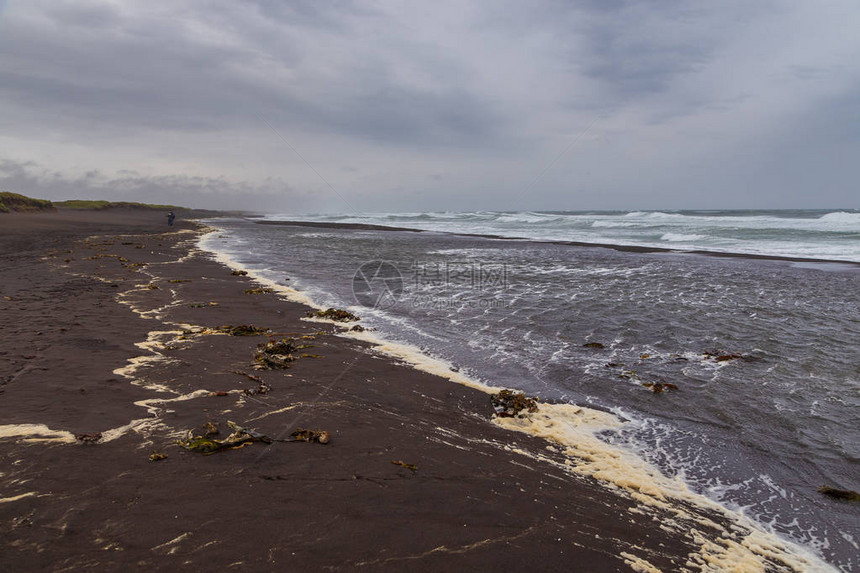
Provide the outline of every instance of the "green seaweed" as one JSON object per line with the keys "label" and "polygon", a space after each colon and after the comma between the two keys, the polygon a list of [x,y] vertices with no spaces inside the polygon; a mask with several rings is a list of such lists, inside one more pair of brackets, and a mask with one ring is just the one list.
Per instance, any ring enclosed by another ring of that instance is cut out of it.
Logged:
{"label": "green seaweed", "polygon": [[391,463],[395,465],[401,466],[414,472],[418,470],[418,466],[414,464],[407,463],[399,460],[391,460]]}
{"label": "green seaweed", "polygon": [[[223,442],[208,438],[190,436],[185,440],[179,440],[177,444],[187,450],[206,455],[212,454],[228,447]],[[242,447],[232,443],[230,447]]]}
{"label": "green seaweed", "polygon": [[228,437],[223,440],[214,439],[211,432],[194,434],[194,431],[189,431],[186,439],[177,441],[178,445],[184,449],[205,455],[210,455],[226,449],[237,449],[251,444],[255,442],[272,443],[272,439],[265,435],[250,429],[239,426],[231,421],[227,421],[228,426],[234,431]]}
{"label": "green seaweed", "polygon": [[270,294],[274,292],[274,289],[270,288],[253,288],[251,289],[245,289],[244,292],[246,294],[251,294],[255,295],[260,294]]}

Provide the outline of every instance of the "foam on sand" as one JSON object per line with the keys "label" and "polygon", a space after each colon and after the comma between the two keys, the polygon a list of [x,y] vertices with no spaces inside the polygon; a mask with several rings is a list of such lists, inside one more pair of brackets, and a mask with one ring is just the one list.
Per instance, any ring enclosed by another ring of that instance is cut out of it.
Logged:
{"label": "foam on sand", "polygon": [[[808,550],[764,530],[759,524],[708,499],[691,491],[682,480],[665,476],[655,467],[633,452],[608,444],[598,437],[599,433],[620,428],[627,423],[616,415],[595,409],[568,404],[543,404],[537,412],[521,418],[493,418],[492,422],[503,428],[545,439],[566,456],[566,462],[560,465],[567,472],[594,477],[637,502],[636,511],[660,510],[674,515],[674,519],[664,520],[663,527],[687,535],[701,550],[689,556],[689,566],[706,571],[757,572],[775,568],[779,571],[836,571]],[[410,345],[387,341],[368,331],[360,332],[345,332],[340,335],[372,343],[375,351],[408,364],[417,369],[490,394],[498,392],[500,388],[478,381],[459,371],[453,369],[450,363],[427,355]],[[498,444],[493,444],[543,463],[560,464],[552,458]],[[650,572],[650,564],[642,558],[630,555],[631,567]],[[709,516],[709,512],[736,524],[729,531]],[[722,533],[719,542],[708,541],[714,530]],[[700,511],[689,510],[676,501],[685,501]]]}
{"label": "foam on sand", "polygon": [[[597,437],[600,432],[623,426],[625,422],[611,414],[568,404],[541,404],[538,412],[519,418],[494,418],[494,423],[502,427],[546,439],[561,449],[569,461],[562,466],[566,471],[593,477],[623,492],[646,510],[660,510],[674,516],[668,519],[663,518],[663,527],[683,533],[701,549],[690,555],[688,565],[706,571],[759,572],[774,568],[779,571],[836,571],[833,567],[824,562],[809,550],[766,531],[758,524],[741,514],[730,510],[689,489],[683,481],[663,475],[657,468],[631,452],[606,443]],[[727,529],[719,521],[719,517],[728,520],[733,525]],[[717,539],[713,541],[713,531],[720,532]],[[534,456],[521,450],[513,450],[525,455]]]}
{"label": "foam on sand", "polygon": [[[622,428],[627,422],[610,413],[569,404],[541,404],[538,412],[519,418],[494,418],[493,423],[505,429],[524,433],[547,440],[550,447],[564,455],[564,462],[559,462],[557,457],[519,449],[506,444],[492,444],[520,454],[537,462],[553,464],[570,473],[592,477],[637,503],[632,511],[659,514],[662,528],[685,535],[699,550],[688,556],[688,567],[705,571],[724,571],[755,572],[768,570],[785,571],[836,571],[807,549],[782,539],[738,512],[734,512],[690,490],[681,479],[666,477],[660,470],[632,452],[605,442],[598,437],[601,432]],[[490,394],[501,389],[457,370],[444,360],[428,356],[412,345],[388,341],[369,331],[343,332],[339,335],[372,343],[374,351],[403,362],[419,370]],[[249,272],[250,277],[282,294],[289,300],[318,309],[322,308],[304,294]],[[633,569],[649,571],[654,568],[642,557],[631,554],[624,558]],[[212,249],[215,259],[230,268],[239,269],[240,265],[228,256]],[[332,322],[322,319],[311,319],[316,322]]]}
{"label": "foam on sand", "polygon": [[[564,454],[566,460],[562,465],[553,458],[503,444],[493,444],[537,461],[558,466],[571,473],[593,477],[638,503],[633,510],[639,512],[660,511],[663,516],[661,528],[686,535],[700,550],[688,556],[688,566],[704,571],[763,572],[767,570],[787,571],[836,571],[808,549],[782,539],[740,513],[732,511],[701,495],[691,491],[681,479],[668,477],[635,453],[605,442],[597,436],[602,432],[621,428],[627,423],[616,415],[595,409],[568,404],[542,404],[538,411],[520,418],[493,418],[492,422],[505,429],[524,433],[547,440],[553,449]],[[426,355],[413,346],[385,340],[368,331],[360,332],[344,332],[340,335],[372,343],[375,351],[408,364],[417,369],[490,394],[501,390],[456,370],[446,361]],[[635,570],[650,571],[650,564],[642,558],[631,555],[628,559]],[[719,521],[720,517],[733,524],[727,529]],[[719,533],[718,539],[713,541],[714,531]]]}
{"label": "foam on sand", "polygon": [[132,384],[138,385],[150,390],[162,392],[171,392],[170,388],[160,384],[146,382],[142,379],[137,377],[136,373],[140,370],[162,362],[171,362],[170,358],[160,353],[158,349],[162,348],[167,340],[174,340],[182,334],[182,330],[172,330],[168,331],[155,330],[148,332],[146,340],[134,344],[139,348],[149,353],[128,359],[126,365],[113,370],[114,374],[129,379]]}
{"label": "foam on sand", "polygon": [[[296,290],[254,273],[249,272],[249,277],[262,286],[270,288],[289,301],[305,305],[318,310],[323,310],[326,308],[319,305],[302,292]],[[197,243],[199,249],[211,255],[215,261],[232,270],[246,270],[242,265],[227,254],[217,250],[214,246],[210,248],[206,246],[209,240],[216,236],[220,231],[215,230],[200,237]]]}
{"label": "foam on sand", "polygon": [[53,430],[43,424],[15,424],[0,426],[0,439],[9,438],[20,438],[23,442],[30,443],[73,443],[76,441],[73,434],[64,430]]}
{"label": "foam on sand", "polygon": [[40,494],[34,491],[21,494],[13,496],[7,497],[0,497],[0,504],[8,503],[18,501],[22,499],[26,499],[32,497],[46,497],[52,494]]}
{"label": "foam on sand", "polygon": [[629,553],[623,552],[620,554],[624,559],[626,564],[638,573],[660,573],[660,570],[655,567],[645,560]]}

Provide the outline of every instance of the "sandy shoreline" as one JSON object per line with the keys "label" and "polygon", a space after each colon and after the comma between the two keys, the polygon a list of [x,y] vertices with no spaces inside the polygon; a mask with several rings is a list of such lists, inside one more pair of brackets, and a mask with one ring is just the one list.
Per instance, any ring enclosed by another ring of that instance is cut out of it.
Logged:
{"label": "sandy shoreline", "polygon": [[[335,336],[341,327],[300,320],[308,309],[272,294],[246,294],[258,285],[194,249],[201,228],[189,221],[168,230],[160,213],[61,213],[41,215],[10,215],[0,220],[2,342],[3,364],[0,368],[0,562],[4,571],[118,569],[269,570],[497,570],[670,571],[734,565],[755,570],[755,563],[725,561],[747,555],[731,549],[743,535],[719,516],[681,511],[680,501],[663,508],[643,506],[632,493],[564,469],[571,460],[545,440],[505,430],[489,422],[492,412],[487,394],[419,371],[374,352],[369,343]],[[275,437],[285,437],[298,427],[329,430],[331,443],[259,443],[206,456],[178,448],[175,440],[211,421],[226,438],[228,420]],[[253,370],[254,352],[267,336],[238,337],[198,331],[230,324],[251,324],[310,345],[288,370]],[[73,436],[100,432],[98,443],[82,443]],[[149,461],[152,451],[168,455],[163,461]],[[768,569],[791,570],[774,559]],[[679,514],[707,519],[707,525]],[[271,389],[259,394],[260,381]]]}

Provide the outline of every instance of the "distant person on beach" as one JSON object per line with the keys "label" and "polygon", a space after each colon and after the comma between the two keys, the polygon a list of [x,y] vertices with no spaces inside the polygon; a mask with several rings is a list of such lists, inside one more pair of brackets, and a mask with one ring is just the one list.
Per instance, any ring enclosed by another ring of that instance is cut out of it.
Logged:
{"label": "distant person on beach", "polygon": [[171,211],[170,211],[167,216],[169,226],[173,226],[173,225],[175,218],[175,214]]}

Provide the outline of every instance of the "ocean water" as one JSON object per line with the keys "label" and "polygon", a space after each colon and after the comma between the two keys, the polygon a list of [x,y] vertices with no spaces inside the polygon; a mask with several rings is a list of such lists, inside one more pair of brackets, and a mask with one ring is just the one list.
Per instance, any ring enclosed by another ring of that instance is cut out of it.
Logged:
{"label": "ocean water", "polygon": [[271,215],[267,219],[384,225],[453,233],[483,234],[548,241],[566,241],[640,246],[678,250],[694,250],[860,262],[860,210],[778,210],[774,211],[710,211],[548,212],[394,213],[327,215]]}
{"label": "ocean water", "polygon": [[[852,212],[778,212],[381,214],[356,216],[279,216],[266,219],[358,223],[418,228],[427,232],[308,227],[229,218],[208,222],[220,230],[204,239],[203,248],[223,253],[258,275],[301,291],[318,304],[351,308],[383,338],[412,345],[427,354],[447,360],[463,373],[491,385],[522,389],[541,398],[607,409],[628,421],[623,426],[603,432],[601,440],[628,449],[708,498],[752,518],[767,529],[806,546],[846,572],[860,567],[860,507],[819,495],[818,485],[860,490],[860,264],[825,261],[860,261],[860,214]],[[643,253],[569,245],[566,241],[680,248],[678,252]],[[701,256],[683,252],[693,250],[822,259],[815,262]],[[472,236],[463,233],[528,238],[518,240]],[[651,391],[661,383],[665,392]]]}

